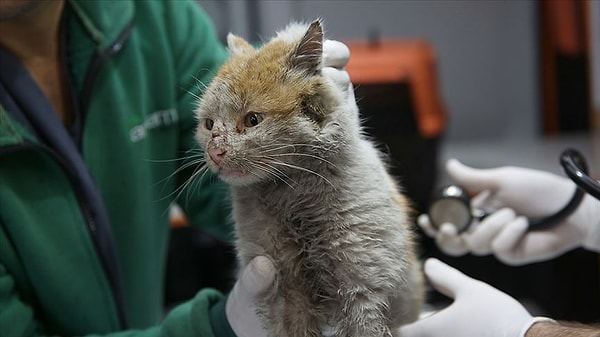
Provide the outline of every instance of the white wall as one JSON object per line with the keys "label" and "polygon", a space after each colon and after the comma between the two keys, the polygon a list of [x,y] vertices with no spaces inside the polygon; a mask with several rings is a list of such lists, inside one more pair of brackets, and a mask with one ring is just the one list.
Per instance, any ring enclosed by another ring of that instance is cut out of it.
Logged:
{"label": "white wall", "polygon": [[[229,6],[229,22],[215,17],[216,25],[223,31],[229,30],[225,24],[242,36],[253,38],[255,29],[266,39],[291,20],[311,20],[317,17],[324,18],[327,34],[331,38],[343,40],[348,39],[365,38],[371,29],[377,29],[383,37],[421,37],[429,40],[437,51],[441,90],[450,115],[450,123],[447,130],[447,140],[481,140],[530,139],[539,135],[538,117],[539,109],[537,70],[535,5],[533,1],[435,1],[431,0],[415,1],[263,1],[200,1],[212,14],[217,6]],[[258,7],[258,24],[250,28],[245,12],[251,3]]]}

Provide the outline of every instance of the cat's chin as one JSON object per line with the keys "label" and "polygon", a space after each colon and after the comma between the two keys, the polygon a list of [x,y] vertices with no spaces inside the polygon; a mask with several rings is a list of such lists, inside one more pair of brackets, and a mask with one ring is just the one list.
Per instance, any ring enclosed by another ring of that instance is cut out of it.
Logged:
{"label": "cat's chin", "polygon": [[257,181],[257,177],[245,170],[235,169],[226,168],[220,167],[217,173],[220,179],[231,185],[235,186],[239,186],[248,185]]}

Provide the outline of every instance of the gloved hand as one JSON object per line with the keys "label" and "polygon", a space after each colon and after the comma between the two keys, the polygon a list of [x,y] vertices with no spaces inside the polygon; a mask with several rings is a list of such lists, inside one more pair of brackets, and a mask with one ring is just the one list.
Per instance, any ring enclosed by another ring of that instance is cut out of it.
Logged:
{"label": "gloved hand", "polygon": [[438,232],[434,229],[426,215],[419,216],[418,223],[429,236],[434,237],[441,250],[451,255],[460,255],[470,252],[478,255],[493,254],[502,261],[511,265],[518,265],[550,259],[576,247],[582,247],[600,252],[600,202],[591,196],[586,195],[577,210],[561,223],[547,229],[532,231],[528,231],[528,221],[526,217],[544,217],[555,213],[568,203],[576,188],[575,184],[568,179],[547,172],[515,167],[505,167],[490,169],[475,169],[466,166],[453,159],[446,164],[447,171],[452,178],[472,193],[481,193],[473,199],[473,207],[497,210],[479,223],[475,223],[465,233],[457,234],[453,225],[443,224]]}
{"label": "gloved hand", "polygon": [[424,263],[424,272],[435,289],[455,300],[451,305],[425,318],[399,328],[399,335],[404,337],[463,336],[496,337],[512,336],[522,337],[533,324],[540,321],[552,321],[546,318],[535,318],[515,299],[483,282],[470,278],[453,268],[436,259],[430,258]]}
{"label": "gloved hand", "polygon": [[356,105],[353,88],[349,75],[345,69],[349,59],[350,52],[347,46],[339,41],[331,40],[325,40],[323,44],[323,64],[322,75],[339,89],[345,99],[346,104]]}
{"label": "gloved hand", "polygon": [[226,303],[226,315],[232,329],[238,337],[266,337],[267,333],[263,327],[261,321],[256,312],[256,308],[255,304],[257,300],[268,295],[273,284],[275,273],[273,264],[267,257],[261,256],[257,256],[245,267],[240,278],[236,283],[229,296]]}

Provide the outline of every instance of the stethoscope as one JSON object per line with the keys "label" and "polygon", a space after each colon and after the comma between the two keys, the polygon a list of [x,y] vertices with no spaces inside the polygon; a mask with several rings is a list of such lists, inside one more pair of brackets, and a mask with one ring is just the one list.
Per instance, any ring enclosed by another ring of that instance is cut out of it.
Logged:
{"label": "stethoscope", "polygon": [[[458,185],[449,185],[443,187],[434,194],[428,210],[428,214],[432,225],[437,228],[446,223],[454,224],[458,232],[465,231],[474,220],[482,220],[491,213],[484,210],[471,207],[471,200],[466,190],[462,187]],[[529,219],[529,230],[536,230],[549,227],[559,223],[571,214],[579,206],[586,192],[596,198],[600,200],[600,183],[592,178],[588,174],[588,168],[585,159],[577,150],[571,149],[567,149],[560,155],[560,162],[566,174],[577,186],[576,190],[568,203],[560,210],[554,214],[546,217],[540,218]]]}

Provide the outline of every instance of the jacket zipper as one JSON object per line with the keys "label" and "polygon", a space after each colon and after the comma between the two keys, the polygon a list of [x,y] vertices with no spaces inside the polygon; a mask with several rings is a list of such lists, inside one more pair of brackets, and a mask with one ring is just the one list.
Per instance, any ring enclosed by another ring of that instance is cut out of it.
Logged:
{"label": "jacket zipper", "polygon": [[[93,242],[96,242],[97,232],[96,223],[90,209],[87,205],[85,201],[84,193],[77,183],[77,179],[73,174],[67,162],[52,148],[41,143],[35,143],[26,141],[18,145],[12,145],[0,147],[0,155],[12,153],[29,149],[39,149],[49,154],[66,172],[74,192],[83,217],[91,236]],[[105,259],[101,253],[97,253],[99,258],[111,290],[116,308],[120,327],[125,330],[129,326],[122,292],[114,287],[119,288],[122,283],[120,279],[114,280],[114,278],[107,274],[108,270],[105,266]]]}
{"label": "jacket zipper", "polygon": [[[120,34],[115,41],[100,53],[94,57],[86,74],[82,91],[79,107],[76,107],[75,111],[79,111],[81,115],[79,119],[79,131],[74,140],[77,147],[81,150],[83,134],[83,129],[92,94],[93,86],[102,66],[112,57],[122,50],[123,46],[130,36],[134,25],[134,20],[132,19]],[[113,288],[112,291],[117,309],[120,326],[125,330],[128,326],[128,322],[122,292]],[[83,205],[81,198],[82,191],[77,191],[80,202],[81,208],[87,221],[88,227],[92,235],[96,235],[96,225],[89,209]],[[117,284],[114,284],[113,287],[117,287],[123,283],[118,280]],[[54,153],[54,157],[59,158],[58,154]],[[64,161],[59,160],[64,165]],[[52,152],[54,150],[48,149]]]}
{"label": "jacket zipper", "polygon": [[[39,149],[47,153],[63,167],[67,174],[72,187],[75,192],[75,195],[85,221],[92,236],[96,236],[96,226],[90,210],[84,201],[83,192],[76,182],[67,163],[63,159],[55,150],[50,147],[40,143],[26,142],[19,145],[11,145],[0,148],[0,155],[8,154],[29,149],[36,150],[34,149]],[[115,298],[118,307],[121,307],[119,300]],[[119,317],[121,325],[126,322],[122,321],[123,317]],[[115,296],[114,289],[110,288]],[[119,313],[120,316],[123,314]]]}
{"label": "jacket zipper", "polygon": [[80,103],[80,109],[77,109],[81,112],[80,125],[80,133],[77,135],[76,144],[81,147],[83,128],[87,114],[92,95],[94,84],[102,66],[112,57],[122,50],[123,46],[130,36],[134,25],[134,20],[131,20],[115,41],[100,53],[94,57],[86,74],[82,91]]}

